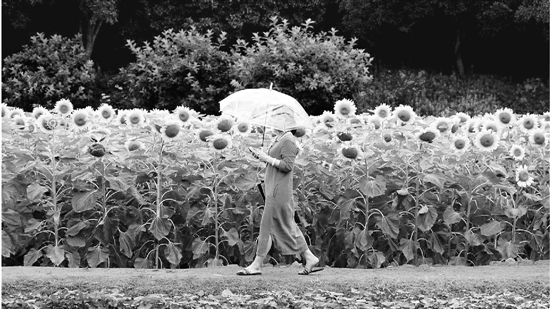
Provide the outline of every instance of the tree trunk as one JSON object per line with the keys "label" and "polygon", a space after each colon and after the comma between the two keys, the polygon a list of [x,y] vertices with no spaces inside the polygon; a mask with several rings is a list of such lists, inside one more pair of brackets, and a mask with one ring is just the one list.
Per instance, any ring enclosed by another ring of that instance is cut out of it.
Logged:
{"label": "tree trunk", "polygon": [[458,29],[456,33],[456,38],[454,50],[455,62],[457,70],[458,73],[460,77],[464,77],[464,65],[462,60],[461,51],[461,47],[460,32]]}
{"label": "tree trunk", "polygon": [[102,20],[99,20],[93,16],[89,19],[86,15],[85,18],[81,23],[80,30],[82,34],[82,44],[85,50],[86,55],[88,60],[91,59],[91,55],[93,51],[94,44],[98,34],[103,22]]}

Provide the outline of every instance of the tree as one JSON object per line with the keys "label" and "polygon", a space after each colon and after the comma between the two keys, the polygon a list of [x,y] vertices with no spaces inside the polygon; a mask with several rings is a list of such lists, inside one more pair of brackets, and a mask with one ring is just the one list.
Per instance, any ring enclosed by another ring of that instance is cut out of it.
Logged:
{"label": "tree", "polygon": [[80,0],[80,10],[83,17],[81,20],[79,29],[82,36],[82,45],[84,48],[88,59],[90,59],[98,33],[104,23],[113,24],[117,21],[118,12],[117,11],[117,0]]}

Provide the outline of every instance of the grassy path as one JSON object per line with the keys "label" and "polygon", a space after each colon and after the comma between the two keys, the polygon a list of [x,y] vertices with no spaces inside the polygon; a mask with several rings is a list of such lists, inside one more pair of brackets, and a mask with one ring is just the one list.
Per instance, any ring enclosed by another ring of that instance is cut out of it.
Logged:
{"label": "grassy path", "polygon": [[[265,267],[262,276],[235,276],[238,266],[196,269],[155,270],[147,269],[81,269],[30,267],[2,267],[2,293],[3,303],[8,309],[10,300],[22,299],[30,295],[37,299],[63,291],[67,295],[74,291],[88,295],[99,292],[105,295],[111,295],[120,302],[150,299],[151,295],[162,297],[164,302],[178,300],[181,308],[201,308],[201,302],[213,302],[213,307],[231,304],[248,307],[266,307],[292,304],[296,307],[322,307],[328,303],[341,304],[346,301],[373,307],[415,308],[419,304],[428,309],[433,302],[433,308],[458,306],[467,307],[468,301],[480,305],[479,301],[490,301],[494,304],[506,303],[511,308],[541,308],[537,304],[548,304],[550,300],[550,261],[538,261],[511,265],[505,264],[474,267],[457,266],[435,267],[423,266],[419,267],[405,266],[381,269],[349,269],[327,268],[323,271],[307,276],[298,276],[299,266]],[[257,302],[264,300],[266,304]]]}

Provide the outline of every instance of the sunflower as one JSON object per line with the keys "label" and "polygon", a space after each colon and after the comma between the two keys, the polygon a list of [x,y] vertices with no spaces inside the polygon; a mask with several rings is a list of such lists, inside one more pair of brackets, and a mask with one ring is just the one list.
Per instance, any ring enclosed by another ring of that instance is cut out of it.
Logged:
{"label": "sunflower", "polygon": [[332,129],[335,125],[336,121],[337,121],[334,114],[328,111],[324,111],[319,117],[320,125],[322,128],[328,129]]}
{"label": "sunflower", "polygon": [[337,101],[334,106],[334,113],[338,116],[342,116],[346,117],[350,116],[355,115],[356,111],[356,107],[353,101],[352,101],[348,99],[344,99]]}
{"label": "sunflower", "polygon": [[346,123],[350,126],[355,128],[360,127],[362,126],[363,122],[362,118],[360,118],[356,116],[352,116],[346,120]]}
{"label": "sunflower", "polygon": [[90,140],[93,142],[106,142],[107,139],[111,136],[111,132],[109,129],[105,128],[99,128],[90,132]]}
{"label": "sunflower", "polygon": [[16,116],[26,117],[24,111],[20,108],[13,108],[10,112],[9,116],[10,118],[14,118]]}
{"label": "sunflower", "polygon": [[512,145],[512,146],[509,151],[510,155],[515,159],[513,160],[519,161],[523,160],[525,156],[525,150],[522,146],[518,145]]}
{"label": "sunflower", "polygon": [[521,130],[525,133],[529,133],[533,130],[537,128],[539,123],[538,122],[536,116],[535,116],[531,114],[526,114],[519,119],[518,124]]}
{"label": "sunflower", "polygon": [[495,117],[496,119],[501,125],[506,126],[510,126],[514,124],[516,120],[516,118],[514,114],[512,109],[506,108],[496,110]]}
{"label": "sunflower", "polygon": [[115,112],[113,108],[113,107],[108,104],[104,104],[100,106],[96,112],[96,114],[99,118],[101,122],[107,123],[113,120],[116,116]]}
{"label": "sunflower", "polygon": [[468,115],[462,112],[458,112],[460,113],[456,113],[455,115],[459,120],[460,123],[464,124],[469,120],[472,118]]}
{"label": "sunflower", "polygon": [[117,114],[115,119],[115,123],[120,126],[121,125],[127,125],[127,119],[126,117],[127,111],[123,110],[119,110]]}
{"label": "sunflower", "polygon": [[356,159],[358,160],[362,158],[363,154],[360,148],[356,145],[351,144],[353,145],[344,145],[340,147],[337,151],[340,158],[351,161]]}
{"label": "sunflower", "polygon": [[26,117],[20,115],[16,115],[12,120],[15,127],[21,131],[26,131],[28,128],[28,122],[26,119]]}
{"label": "sunflower", "polygon": [[546,112],[539,118],[542,120],[548,122],[550,122],[550,112]]}
{"label": "sunflower", "polygon": [[304,127],[299,127],[291,131],[294,136],[298,138],[305,136],[308,133]]}
{"label": "sunflower", "polygon": [[41,106],[36,106],[38,107],[34,107],[32,112],[32,116],[34,119],[38,119],[41,115],[46,114],[50,114],[50,112],[45,108]]}
{"label": "sunflower", "polygon": [[464,125],[464,129],[465,129],[467,133],[471,133],[471,134],[479,132],[479,129],[481,122],[479,119],[474,118],[470,118],[469,121],[468,119]]}
{"label": "sunflower", "polygon": [[391,107],[385,104],[382,104],[377,107],[376,107],[374,111],[374,115],[375,115],[382,119],[385,119],[391,116],[392,112]]}
{"label": "sunflower", "polygon": [[484,129],[488,131],[490,130],[495,133],[499,136],[501,136],[503,128],[503,127],[500,122],[499,122],[496,120],[486,120],[482,121],[482,129]]}
{"label": "sunflower", "polygon": [[391,143],[392,139],[392,135],[391,133],[386,131],[387,132],[382,132],[381,137],[382,141],[387,144],[390,143]]}
{"label": "sunflower", "polygon": [[380,129],[382,126],[382,121],[383,121],[380,117],[375,114],[368,117],[368,123],[372,125],[373,126],[375,130]]}
{"label": "sunflower", "polygon": [[251,124],[246,121],[241,121],[235,126],[234,127],[234,131],[236,134],[245,136],[249,134],[251,131]]}
{"label": "sunflower", "polygon": [[540,129],[535,129],[530,132],[529,136],[529,140],[531,144],[537,147],[546,147],[548,144],[548,136],[546,135],[544,130],[539,128]]}
{"label": "sunflower", "polygon": [[424,142],[431,143],[436,137],[440,136],[440,133],[438,129],[428,126],[422,131],[417,134],[417,138]]}
{"label": "sunflower", "polygon": [[474,143],[478,149],[479,150],[483,152],[491,152],[498,148],[499,142],[499,138],[497,134],[491,131],[483,130],[480,131],[480,132],[476,134],[474,141]]}
{"label": "sunflower", "polygon": [[230,136],[226,134],[214,134],[216,135],[209,136],[207,139],[209,143],[209,145],[214,151],[221,152],[225,151],[231,148],[232,146],[232,142]]}
{"label": "sunflower", "polygon": [[140,109],[133,109],[131,110],[126,112],[125,115],[125,120],[127,125],[134,128],[139,128],[144,126],[145,124],[145,118],[144,111]]}
{"label": "sunflower", "polygon": [[517,185],[521,187],[525,187],[530,186],[533,182],[533,177],[529,174],[527,166],[524,165],[519,167],[516,171],[516,179]]}
{"label": "sunflower", "polygon": [[413,124],[415,120],[416,116],[415,112],[413,111],[412,107],[408,106],[400,105],[400,106],[396,108],[393,112],[392,116],[398,120],[398,123],[403,124]]}
{"label": "sunflower", "polygon": [[79,109],[74,111],[71,117],[71,121],[70,126],[73,130],[79,131],[83,131],[88,129],[90,123],[90,119],[89,115],[86,110]]}
{"label": "sunflower", "polygon": [[218,119],[216,123],[216,128],[219,132],[226,133],[230,131],[233,127],[234,123],[234,121],[232,117],[227,115],[221,115]]}
{"label": "sunflower", "polygon": [[8,118],[10,115],[10,111],[8,107],[5,103],[0,103],[2,111],[2,118]]}
{"label": "sunflower", "polygon": [[354,138],[353,137],[351,133],[347,132],[340,132],[336,133],[336,135],[339,140],[343,142],[350,141]]}
{"label": "sunflower", "polygon": [[125,148],[130,152],[136,151],[144,148],[142,141],[134,140],[133,141],[129,141],[125,142]]}
{"label": "sunflower", "polygon": [[69,100],[65,99],[60,99],[62,100],[57,101],[55,105],[54,111],[59,114],[62,115],[66,116],[70,115],[73,111],[73,105]]}
{"label": "sunflower", "polygon": [[174,121],[167,121],[165,125],[160,129],[162,136],[163,140],[166,142],[170,142],[174,141],[178,137],[179,137],[182,130],[181,126],[181,122],[172,120]]}
{"label": "sunflower", "polygon": [[450,127],[452,127],[451,120],[450,120],[446,118],[440,117],[438,118],[430,124],[431,127],[437,130],[441,133],[444,133],[449,131]]}
{"label": "sunflower", "polygon": [[203,142],[208,142],[208,138],[213,135],[214,135],[213,131],[205,128],[197,130],[197,137]]}
{"label": "sunflower", "polygon": [[61,125],[59,120],[55,118],[50,114],[44,114],[39,117],[36,121],[36,123],[38,127],[42,132],[47,133],[52,133],[55,129]]}
{"label": "sunflower", "polygon": [[197,112],[188,108],[183,106],[178,106],[173,112],[175,117],[180,121],[184,123],[188,123],[189,122],[194,118],[197,113]]}
{"label": "sunflower", "polygon": [[451,142],[451,148],[457,152],[458,154],[462,154],[466,152],[469,149],[470,145],[470,141],[467,136],[463,135],[457,135],[455,136],[454,136]]}

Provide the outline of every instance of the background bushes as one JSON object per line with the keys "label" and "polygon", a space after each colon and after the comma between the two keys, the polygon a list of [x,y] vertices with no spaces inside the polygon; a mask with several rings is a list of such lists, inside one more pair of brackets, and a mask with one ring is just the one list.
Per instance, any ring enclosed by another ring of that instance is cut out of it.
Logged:
{"label": "background bushes", "polygon": [[112,76],[98,73],[92,61],[87,60],[78,35],[71,39],[55,35],[49,38],[37,33],[22,52],[5,58],[3,62],[2,94],[4,103],[31,111],[34,104],[51,108],[60,98],[69,98],[76,108],[87,106],[97,107],[101,102],[107,102],[118,108],[173,109],[177,106],[184,105],[206,114],[218,114],[218,102],[234,91],[246,88],[269,87],[273,82],[273,88],[296,97],[310,114],[317,115],[332,108],[335,101],[345,98],[354,100],[361,114],[383,103],[393,106],[411,105],[418,114],[447,116],[459,112],[465,112],[471,115],[490,113],[501,107],[510,107],[517,113],[542,113],[548,110],[549,91],[548,82],[536,78],[518,81],[502,77],[486,75],[470,75],[464,78],[418,70],[380,70],[373,75],[369,71],[372,58],[364,51],[354,47],[354,40],[346,41],[334,31],[314,33],[311,20],[292,28],[287,21],[274,18],[268,32],[253,36],[251,43],[241,40],[231,47],[225,45],[225,34],[215,37],[211,31],[202,33],[194,28],[184,31],[167,30],[155,38],[152,44],[146,43],[140,46],[129,40],[127,45],[137,59]]}
{"label": "background bushes", "polygon": [[56,35],[47,38],[41,32],[31,37],[30,44],[25,46],[22,52],[3,58],[2,77],[2,98],[4,103],[22,108],[26,110],[32,110],[33,105],[41,105],[48,108],[52,108],[55,102],[63,98],[70,99],[75,107],[95,106],[94,102],[99,98],[97,86],[96,72],[93,61],[88,60],[85,52],[80,43],[80,34],[71,39]]}

